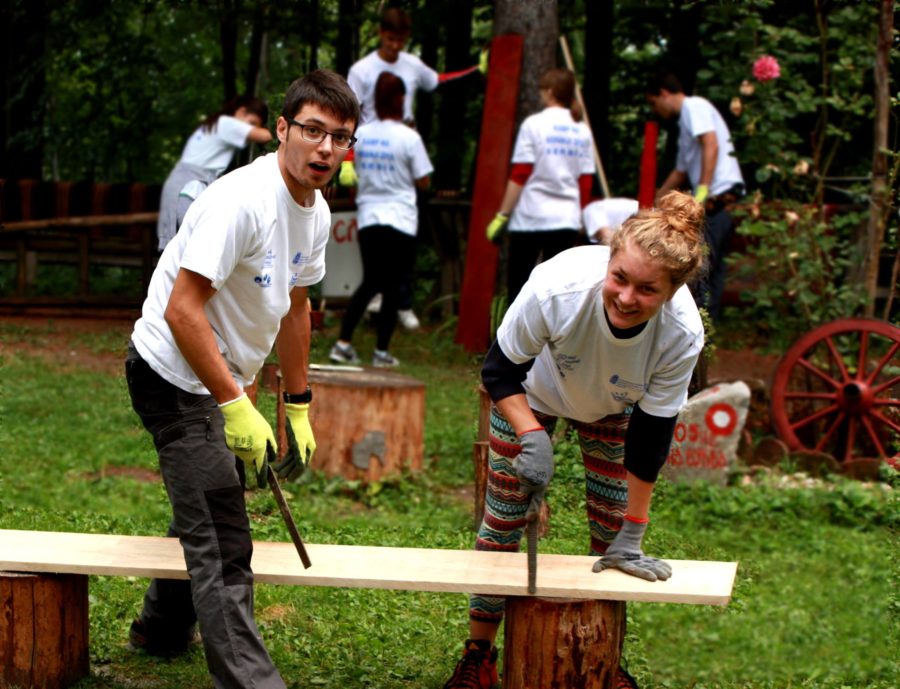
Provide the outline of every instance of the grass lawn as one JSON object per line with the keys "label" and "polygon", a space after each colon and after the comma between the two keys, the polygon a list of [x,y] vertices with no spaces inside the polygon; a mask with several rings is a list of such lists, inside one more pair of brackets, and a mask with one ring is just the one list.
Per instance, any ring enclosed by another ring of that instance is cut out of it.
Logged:
{"label": "grass lawn", "polygon": [[[735,597],[727,608],[630,603],[626,659],[644,689],[772,689],[810,687],[829,689],[895,689],[900,683],[898,489],[837,479],[809,488],[779,486],[773,481],[727,487],[659,483],[646,550],[670,558],[739,560]],[[83,531],[157,535],[164,534],[170,514],[150,439],[131,410],[121,369],[129,328],[120,324],[84,332],[65,322],[0,322],[0,528]],[[479,359],[454,348],[450,329],[396,333],[394,353],[405,363],[401,371],[426,382],[426,468],[420,473],[369,486],[315,475],[286,490],[307,542],[466,548],[473,544],[471,444],[475,434]],[[467,601],[464,595],[331,589],[259,585],[257,589],[257,619],[268,646],[289,687],[408,689],[439,689],[449,675],[466,634]],[[146,579],[91,578],[91,675],[78,689],[211,687],[201,649],[165,662],[128,649],[127,628],[140,606]],[[558,447],[559,466],[549,497],[553,510],[550,535],[541,542],[541,552],[586,553],[583,477],[575,446],[564,438]],[[251,492],[248,501],[256,540],[290,540],[269,492]],[[314,338],[313,361],[324,362],[335,332],[332,328]],[[260,406],[271,418],[275,397],[262,392]],[[371,333],[365,332],[358,347],[364,356],[372,351]]]}

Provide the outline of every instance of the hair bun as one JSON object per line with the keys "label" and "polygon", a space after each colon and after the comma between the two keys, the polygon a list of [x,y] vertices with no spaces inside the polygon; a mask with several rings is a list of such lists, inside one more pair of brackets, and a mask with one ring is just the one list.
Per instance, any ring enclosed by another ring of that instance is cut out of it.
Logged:
{"label": "hair bun", "polygon": [[660,200],[658,208],[663,211],[670,226],[675,230],[699,237],[705,220],[705,211],[703,206],[689,194],[677,191],[670,191]]}

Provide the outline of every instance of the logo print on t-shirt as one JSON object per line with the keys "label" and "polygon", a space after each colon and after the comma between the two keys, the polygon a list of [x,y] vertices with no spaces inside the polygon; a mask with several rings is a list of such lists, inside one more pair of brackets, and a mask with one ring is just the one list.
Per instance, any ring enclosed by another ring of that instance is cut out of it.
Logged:
{"label": "logo print on t-shirt", "polygon": [[566,377],[565,371],[572,371],[581,362],[579,357],[561,353],[556,355],[555,362],[559,373],[562,378]]}
{"label": "logo print on t-shirt", "polygon": [[308,263],[310,257],[302,255],[304,254],[298,251],[294,256],[291,262],[294,265],[299,265],[303,264]]}
{"label": "logo print on t-shirt", "polygon": [[254,282],[259,285],[263,288],[271,287],[272,283],[272,276],[268,273],[264,273],[261,275],[259,275],[254,278]]}

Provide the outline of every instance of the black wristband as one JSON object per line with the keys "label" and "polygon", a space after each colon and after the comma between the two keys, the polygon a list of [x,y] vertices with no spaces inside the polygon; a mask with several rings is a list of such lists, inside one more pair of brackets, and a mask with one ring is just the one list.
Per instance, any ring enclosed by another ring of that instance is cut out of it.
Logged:
{"label": "black wristband", "polygon": [[290,404],[309,404],[312,400],[312,392],[310,386],[307,386],[305,392],[292,394],[293,393],[283,392],[283,402]]}

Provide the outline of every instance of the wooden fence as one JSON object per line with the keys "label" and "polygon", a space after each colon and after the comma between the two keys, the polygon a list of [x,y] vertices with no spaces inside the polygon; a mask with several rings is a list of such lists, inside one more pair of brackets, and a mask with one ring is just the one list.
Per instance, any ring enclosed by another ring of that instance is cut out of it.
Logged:
{"label": "wooden fence", "polygon": [[[79,182],[42,182],[28,179],[12,180],[0,179],[0,267],[4,271],[0,280],[0,307],[140,307],[157,259],[156,224],[160,187],[140,184],[110,184]],[[97,267],[112,266],[126,269],[125,280],[133,273],[133,288],[103,293],[92,286],[92,278],[96,278]],[[68,291],[56,288],[61,266],[75,266],[76,286]]]}

